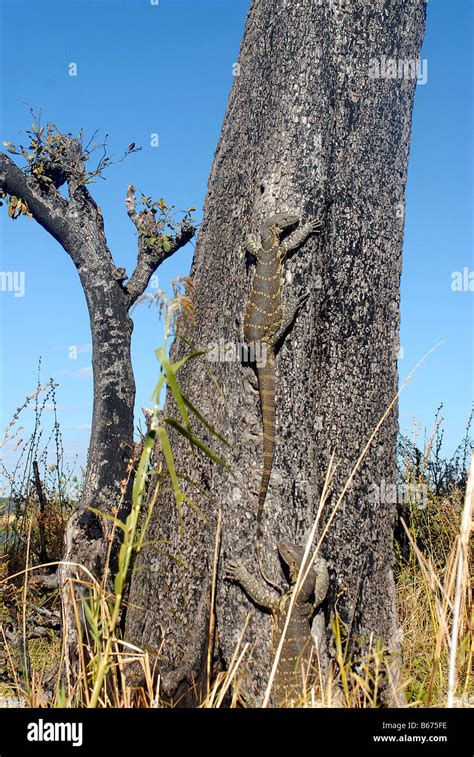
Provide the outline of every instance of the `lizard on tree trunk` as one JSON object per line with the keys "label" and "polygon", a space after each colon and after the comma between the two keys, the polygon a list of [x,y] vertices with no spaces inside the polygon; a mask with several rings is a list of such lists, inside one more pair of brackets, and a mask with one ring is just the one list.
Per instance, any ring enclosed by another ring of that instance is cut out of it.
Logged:
{"label": "lizard on tree trunk", "polygon": [[[310,568],[295,599],[282,648],[275,678],[275,699],[277,706],[289,705],[291,701],[300,696],[314,682],[317,669],[315,663],[315,648],[310,629],[310,621],[319,606],[325,599],[329,585],[329,576],[326,560],[317,557],[314,565]],[[276,652],[285,624],[290,603],[304,556],[305,548],[288,542],[281,542],[277,545],[280,556],[289,569],[289,590],[280,597],[276,598],[265,584],[253,577],[242,563],[235,561],[228,562],[226,568],[226,578],[239,584],[253,602],[270,611],[273,617],[273,634],[272,641],[273,653]]]}
{"label": "lizard on tree trunk", "polygon": [[[267,582],[279,590],[277,586],[265,576],[262,564],[261,551],[262,529],[261,525],[264,505],[269,483],[275,446],[275,357],[276,347],[294,321],[298,310],[307,298],[308,293],[299,297],[289,296],[286,301],[284,311],[282,305],[282,282],[283,264],[287,255],[302,245],[309,236],[321,228],[321,220],[312,220],[297,229],[282,241],[281,236],[300,222],[298,216],[288,213],[272,215],[262,226],[258,239],[249,234],[246,245],[247,249],[256,259],[256,266],[251,289],[244,316],[243,335],[245,342],[255,350],[255,354],[263,354],[262,365],[256,364],[258,378],[263,427],[263,469],[260,486],[257,511],[256,548],[260,572]],[[263,352],[256,350],[263,347]]]}

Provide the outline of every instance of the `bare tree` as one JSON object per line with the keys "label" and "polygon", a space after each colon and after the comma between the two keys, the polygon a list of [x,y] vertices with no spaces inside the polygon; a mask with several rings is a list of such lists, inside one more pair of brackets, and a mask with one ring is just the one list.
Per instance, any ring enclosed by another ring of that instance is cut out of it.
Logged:
{"label": "bare tree", "polygon": [[[150,198],[144,198],[144,207],[140,212],[136,209],[134,188],[130,185],[126,200],[128,214],[138,230],[138,255],[136,267],[128,280],[124,269],[117,269],[107,244],[102,213],[87,187],[87,183],[113,162],[107,157],[105,147],[92,144],[82,147],[82,135],[77,138],[61,133],[50,123],[44,128],[39,121],[29,136],[31,141],[27,148],[7,143],[9,152],[25,157],[26,165],[20,169],[6,153],[0,153],[0,192],[12,219],[25,214],[33,218],[59,243],[72,259],[81,281],[89,313],[92,337],[93,389],[93,408],[92,429],[83,492],[80,504],[68,523],[66,537],[65,562],[60,571],[67,621],[71,610],[68,598],[71,582],[78,574],[73,563],[82,565],[99,579],[103,576],[107,555],[106,521],[90,510],[89,506],[124,519],[130,506],[130,460],[132,455],[135,385],[130,352],[133,323],[128,312],[143,293],[158,266],[191,239],[195,231],[188,213],[174,234],[163,202],[154,203]],[[85,164],[96,149],[101,149],[101,156],[94,171],[87,171]],[[75,624],[66,622],[66,632],[72,659],[74,659],[74,636],[70,635]],[[58,190],[67,183],[67,200]],[[116,553],[115,544],[109,553],[113,565]],[[125,154],[135,151],[132,144]],[[80,579],[86,576],[79,570]]]}
{"label": "bare tree", "polygon": [[[318,509],[322,488],[333,455],[337,466],[319,528],[320,537],[360,455],[397,390],[400,283],[405,193],[413,100],[425,23],[425,0],[298,0],[254,0],[250,9],[227,110],[210,177],[204,217],[192,268],[196,325],[187,334],[198,348],[220,341],[237,343],[249,286],[249,266],[245,254],[245,238],[275,212],[294,211],[305,220],[321,216],[324,227],[287,264],[293,290],[311,293],[277,358],[276,424],[277,443],[263,519],[265,568],[276,581],[283,581],[276,545],[283,539],[303,544]],[[222,452],[231,468],[231,473],[189,455],[183,442],[176,440],[177,465],[206,491],[210,498],[194,493],[208,519],[208,527],[193,509],[185,510],[185,537],[179,536],[174,501],[165,499],[154,513],[147,547],[139,554],[133,578],[127,622],[127,638],[157,657],[164,692],[177,701],[192,689],[191,699],[201,695],[208,675],[228,666],[249,610],[254,610],[244,638],[253,645],[247,687],[257,693],[268,678],[270,619],[251,604],[239,588],[224,581],[224,561],[239,558],[255,570],[255,521],[262,462],[262,429],[257,382],[252,368],[230,360],[213,365],[220,388],[218,393],[205,364],[182,370],[185,391],[234,446]],[[325,616],[326,626],[335,604],[351,638],[381,639],[389,651],[398,648],[393,571],[393,532],[396,505],[386,488],[396,482],[397,405],[393,406],[368,450],[332,520],[321,549],[330,566],[330,587]],[[215,605],[211,607],[211,582],[218,510],[222,511],[222,533]]]}

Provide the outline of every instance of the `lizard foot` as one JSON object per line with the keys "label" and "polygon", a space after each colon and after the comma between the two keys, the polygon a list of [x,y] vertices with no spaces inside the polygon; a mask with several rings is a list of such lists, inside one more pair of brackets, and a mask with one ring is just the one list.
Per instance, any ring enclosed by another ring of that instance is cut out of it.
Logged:
{"label": "lizard foot", "polygon": [[242,578],[242,575],[245,570],[243,564],[235,560],[231,560],[227,562],[225,570],[224,578],[229,581],[240,582]]}
{"label": "lizard foot", "polygon": [[311,229],[310,233],[314,233],[318,231],[322,228],[323,224],[322,220],[320,219],[313,219],[307,223],[309,225]]}

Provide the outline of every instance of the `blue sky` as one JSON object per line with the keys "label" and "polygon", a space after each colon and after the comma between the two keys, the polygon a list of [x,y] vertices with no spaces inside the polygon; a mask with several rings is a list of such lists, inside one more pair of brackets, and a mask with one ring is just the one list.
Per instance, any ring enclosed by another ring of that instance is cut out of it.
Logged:
{"label": "blue sky", "polygon": [[[159,199],[160,195],[180,208],[202,205],[245,22],[249,0],[161,0],[157,6],[146,0],[129,2],[1,0],[1,140],[21,141],[17,130],[30,128],[29,104],[65,132],[108,133],[111,152],[118,156],[133,141],[144,149],[115,166],[91,189],[104,214],[107,239],[116,263],[131,271],[137,254],[134,228],[126,214],[124,200],[128,183]],[[402,315],[400,375],[405,376],[428,349],[441,340],[447,340],[422,366],[401,396],[400,427],[411,428],[413,417],[430,429],[437,406],[444,401],[447,451],[451,451],[461,438],[472,401],[473,292],[451,290],[452,272],[474,269],[472,250],[473,165],[472,160],[472,50],[473,8],[471,0],[430,0],[427,32],[422,56],[428,60],[428,82],[417,88],[408,186],[402,288]],[[23,219],[14,223],[0,212],[1,271],[25,272],[25,295],[15,298],[12,292],[0,292],[2,350],[0,380],[3,429],[17,406],[35,387],[38,358],[42,356],[42,377],[59,381],[57,397],[67,459],[85,461],[92,405],[90,337],[87,310],[76,272],[64,251],[34,222]],[[137,383],[137,405],[147,403],[158,375],[153,349],[161,343],[162,331],[155,310],[142,305],[134,313],[133,357]],[[159,269],[160,286],[166,288],[171,278],[188,273],[193,250],[190,244]],[[150,147],[150,134],[159,134],[159,148]],[[79,345],[76,361],[69,358],[70,345]],[[77,76],[69,77],[69,63],[77,63]]]}

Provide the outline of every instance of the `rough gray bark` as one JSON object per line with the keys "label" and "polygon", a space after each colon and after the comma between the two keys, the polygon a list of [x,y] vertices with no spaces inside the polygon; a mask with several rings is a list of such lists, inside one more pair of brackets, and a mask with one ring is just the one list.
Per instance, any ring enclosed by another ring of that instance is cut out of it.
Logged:
{"label": "rough gray bark", "polygon": [[[46,171],[54,180],[47,186],[18,168],[7,155],[0,153],[0,190],[8,196],[15,196],[25,201],[34,219],[61,244],[75,265],[85,294],[91,324],[93,377],[93,407],[92,428],[83,491],[80,503],[67,524],[64,557],[58,573],[63,605],[63,633],[68,651],[67,658],[73,670],[77,663],[77,626],[71,599],[78,586],[76,580],[89,581],[88,575],[76,565],[84,566],[98,581],[102,578],[109,557],[113,576],[118,544],[117,533],[113,544],[109,545],[110,523],[89,510],[88,506],[124,519],[129,512],[131,483],[130,459],[133,455],[133,433],[135,386],[130,350],[133,324],[128,311],[146,288],[151,276],[158,266],[193,236],[194,228],[185,223],[175,237],[171,237],[166,251],[158,247],[147,248],[145,242],[153,226],[150,214],[136,212],[134,205],[134,187],[128,187],[127,209],[138,230],[138,260],[129,282],[130,288],[124,282],[127,277],[123,271],[116,268],[106,240],[101,210],[83,183],[85,174],[81,145],[78,140],[61,134],[56,161],[46,166]],[[57,190],[67,180],[69,200],[65,199]],[[142,220],[149,224],[146,231],[141,225]]]}
{"label": "rough gray bark", "polygon": [[[249,270],[244,251],[244,238],[273,212],[297,211],[305,218],[323,216],[322,237],[310,239],[286,266],[296,291],[309,290],[310,296],[277,358],[277,447],[264,514],[264,562],[273,579],[283,580],[275,543],[285,539],[302,543],[315,516],[332,452],[338,465],[324,523],[357,458],[396,391],[403,214],[415,78],[373,78],[373,60],[417,61],[424,33],[425,3],[421,0],[364,0],[320,2],[313,0],[253,0],[239,57],[240,74],[235,78],[210,177],[204,217],[192,269],[197,326],[187,332],[200,348],[220,340],[236,343],[249,286]],[[240,558],[253,570],[255,566],[255,514],[262,463],[262,426],[255,373],[237,361],[212,364],[225,399],[220,398],[203,362],[182,371],[182,384],[194,403],[234,445],[231,451],[220,450],[232,467],[231,474],[189,454],[182,441],[174,440],[179,468],[198,480],[211,494],[210,501],[192,492],[210,521],[207,528],[192,509],[185,510],[185,538],[178,538],[175,506],[171,496],[156,511],[149,534],[151,544],[140,554],[133,579],[127,621],[127,638],[158,657],[164,692],[178,700],[194,684],[203,685],[208,638],[210,585],[217,511],[222,510],[222,538],[217,590],[213,660],[216,669],[229,663],[249,609],[254,612],[244,638],[254,645],[246,685],[252,693],[261,691],[269,672],[270,619],[252,606],[239,589],[224,582],[222,566],[227,558]],[[393,573],[394,503],[370,504],[369,485],[396,481],[397,410],[395,406],[372,445],[326,537],[321,551],[331,566],[330,611],[338,594],[338,610],[353,634],[382,638],[390,649],[396,647],[396,620]]]}

